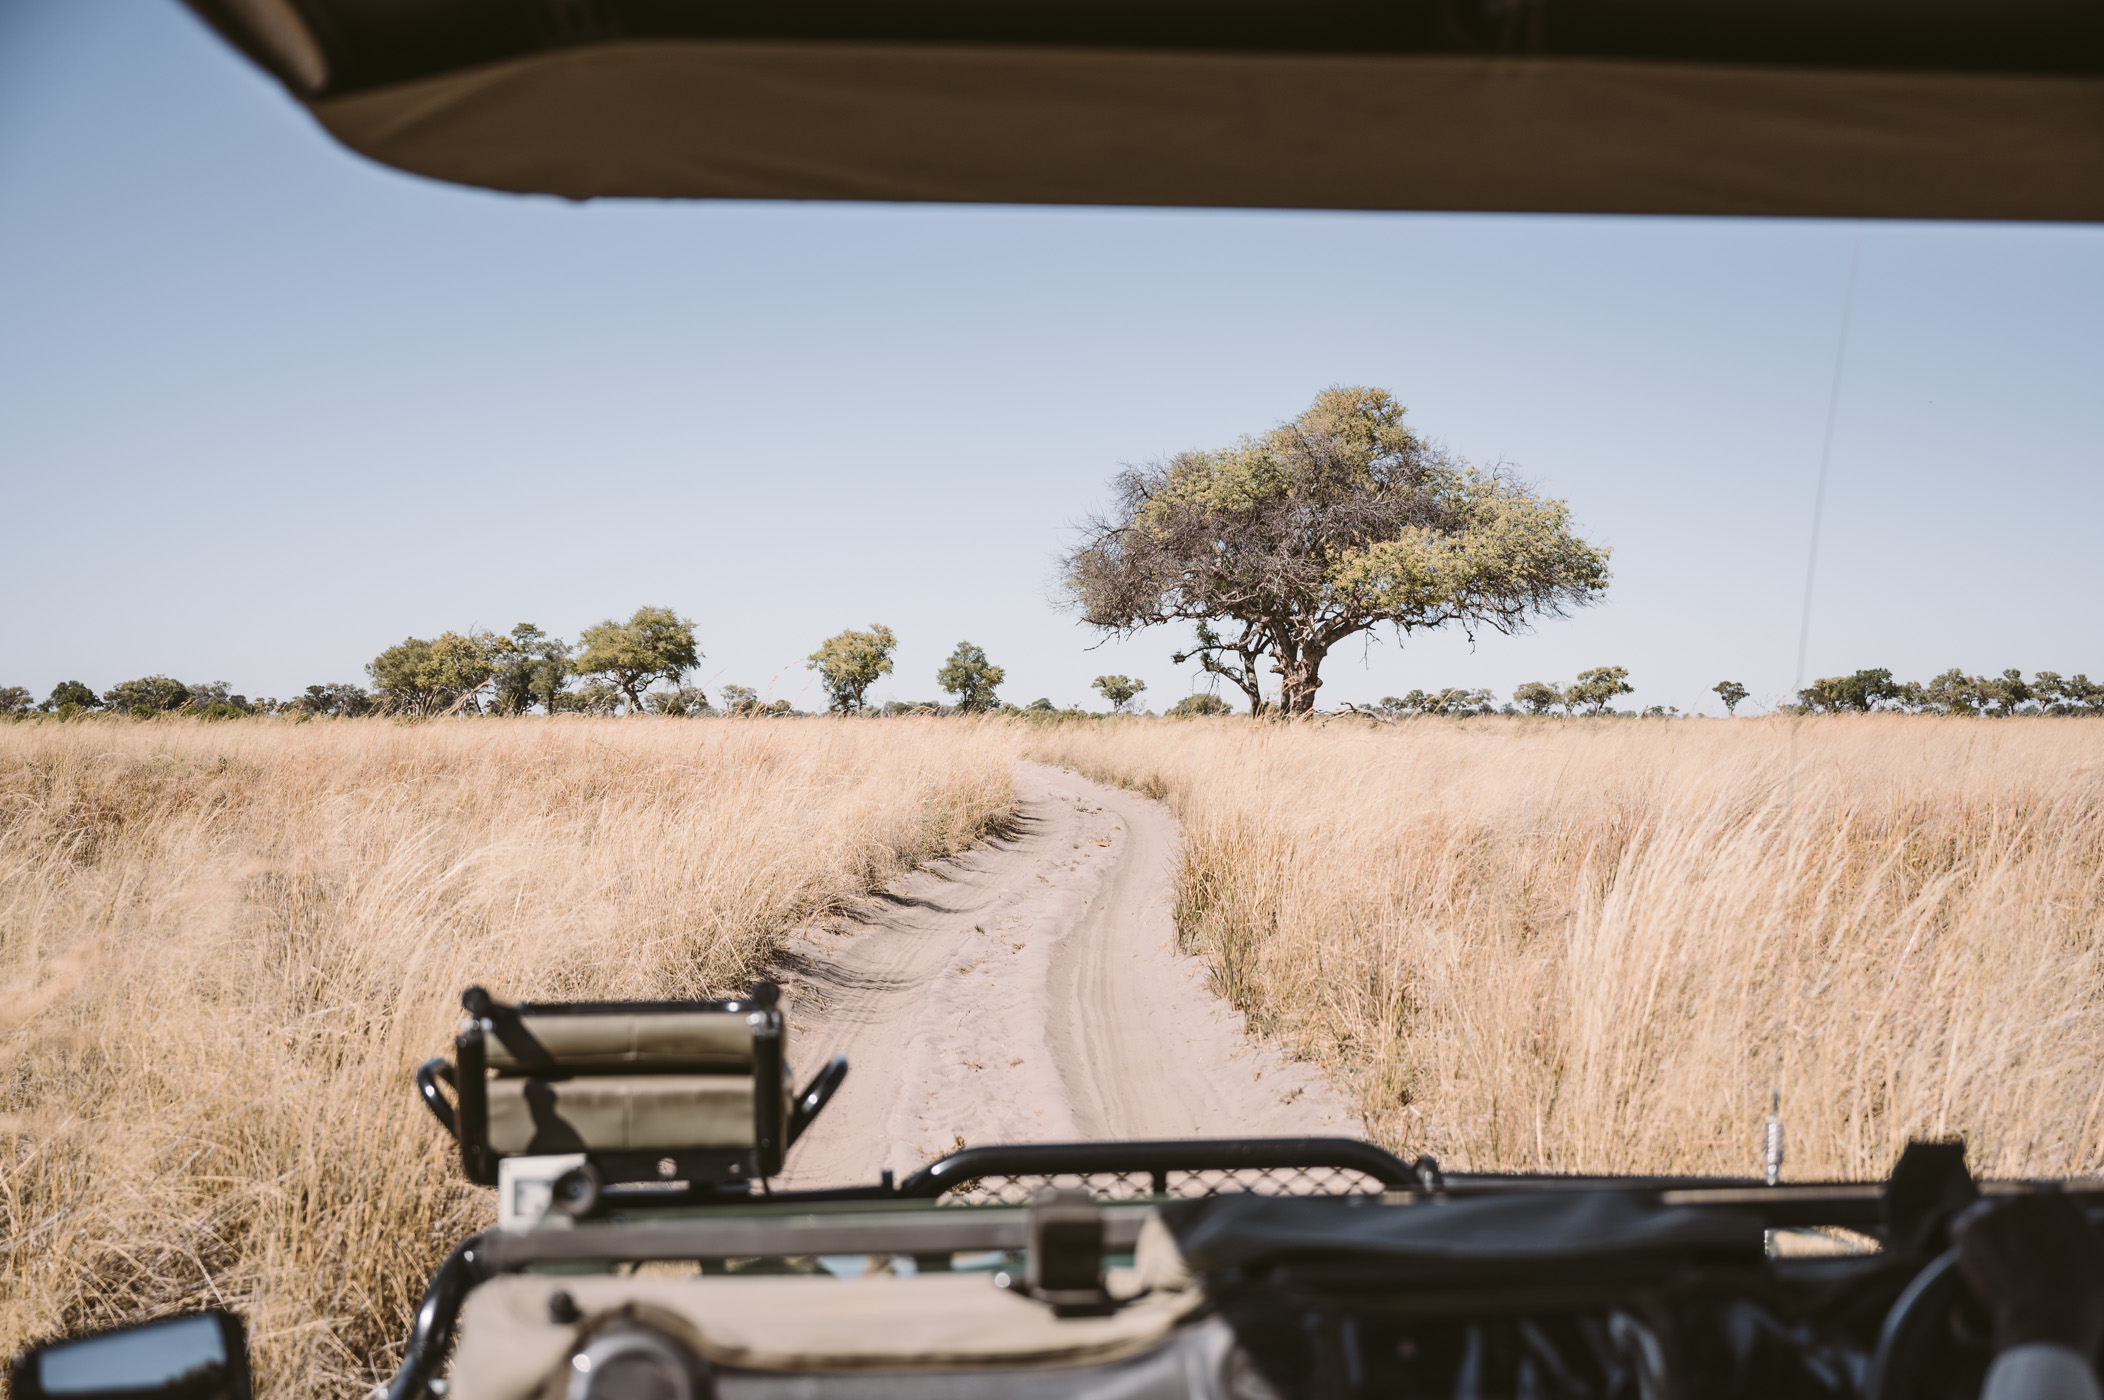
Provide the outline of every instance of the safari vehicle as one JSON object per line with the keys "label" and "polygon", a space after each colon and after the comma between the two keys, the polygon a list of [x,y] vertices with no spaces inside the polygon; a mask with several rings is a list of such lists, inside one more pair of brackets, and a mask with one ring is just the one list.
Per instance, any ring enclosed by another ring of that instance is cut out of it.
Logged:
{"label": "safari vehicle", "polygon": [[[1345,1138],[975,1145],[897,1180],[774,1190],[785,1156],[846,1073],[836,1064],[794,1089],[781,1013],[764,987],[735,1002],[508,1006],[472,991],[453,1059],[427,1065],[419,1086],[474,1180],[499,1187],[498,1225],[459,1244],[432,1278],[386,1400],[687,1400],[691,1397],[1344,1397],[1972,1396],[1989,1347],[1948,1249],[1948,1220],[1976,1194],[2066,1190],[2094,1212],[2104,1197],[2082,1183],[1973,1182],[1956,1144],[1915,1144],[1882,1182],[1462,1174]],[[351,150],[430,179],[561,197],[849,199],[1284,208],[2093,221],[2104,217],[2104,8],[2088,0],[466,0],[187,0]],[[47,1344],[13,1364],[14,1397],[242,1399],[250,1392],[240,1321],[211,1313]]]}
{"label": "safari vehicle", "polygon": [[[971,1146],[899,1180],[775,1191],[787,1153],[846,1077],[838,1059],[795,1092],[777,989],[763,982],[736,1001],[508,1005],[470,988],[453,1058],[427,1062],[418,1085],[472,1180],[499,1187],[499,1224],[458,1244],[431,1280],[386,1400],[700,1400],[1001,1396],[1189,1400],[1383,1396],[1671,1397],[1906,1397],[1974,1394],[1989,1362],[1988,1323],[1974,1312],[1944,1235],[1950,1216],[1985,1192],[2049,1190],[2045,1183],[1974,1183],[1957,1144],[1915,1144],[1883,1184],[1452,1173],[1341,1137]],[[239,1319],[216,1312],[58,1343],[24,1355],[12,1372],[16,1399],[123,1395],[242,1400],[250,1393]]]}

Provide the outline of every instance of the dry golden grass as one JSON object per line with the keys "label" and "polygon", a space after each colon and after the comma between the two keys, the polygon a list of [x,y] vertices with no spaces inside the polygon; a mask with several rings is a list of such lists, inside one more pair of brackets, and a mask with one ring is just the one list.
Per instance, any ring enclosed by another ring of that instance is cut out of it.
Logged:
{"label": "dry golden grass", "polygon": [[390,1367],[425,1279],[444,1250],[490,1218],[489,1194],[461,1184],[440,1132],[413,1100],[413,1066],[449,1043],[462,987],[478,981],[507,996],[690,995],[737,986],[767,959],[775,936],[917,863],[975,840],[1012,805],[1013,730],[953,721],[767,723],[624,720],[389,722],[11,724],[0,733],[0,1352],[47,1333],[225,1300],[248,1315],[266,1392],[358,1395]]}
{"label": "dry golden grass", "polygon": [[1880,716],[1802,722],[1792,780],[1790,721],[1421,721],[1385,729],[1352,722],[1290,727],[1219,721],[1071,726],[1044,733],[1036,755],[1166,798],[1186,827],[1179,923],[1188,945],[1212,961],[1218,986],[1260,1026],[1348,1076],[1379,1140],[1476,1169],[1753,1171],[1770,1087],[1780,1087],[1790,1138],[1789,1176],[1883,1174],[1908,1137],[1964,1134],[1976,1169],[1998,1174],[2087,1172],[2104,1166],[2104,966],[2104,721],[1988,721]]}

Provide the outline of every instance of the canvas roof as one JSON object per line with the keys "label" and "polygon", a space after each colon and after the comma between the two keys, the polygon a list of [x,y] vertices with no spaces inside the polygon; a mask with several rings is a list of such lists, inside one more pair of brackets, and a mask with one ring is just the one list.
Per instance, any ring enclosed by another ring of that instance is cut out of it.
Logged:
{"label": "canvas roof", "polygon": [[346,146],[404,171],[490,189],[573,197],[765,198],[1393,210],[1450,210],[2095,221],[2104,217],[2104,6],[2088,0],[761,0],[187,0],[190,5],[273,74]]}

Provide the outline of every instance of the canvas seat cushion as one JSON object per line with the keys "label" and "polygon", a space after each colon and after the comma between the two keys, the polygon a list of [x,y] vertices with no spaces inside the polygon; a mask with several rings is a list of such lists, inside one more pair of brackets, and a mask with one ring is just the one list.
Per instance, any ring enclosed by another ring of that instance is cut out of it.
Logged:
{"label": "canvas seat cushion", "polygon": [[498,1026],[484,1040],[487,1067],[499,1073],[530,1073],[558,1067],[566,1071],[677,1070],[730,1073],[749,1072],[752,1064],[752,1031],[743,1012],[679,1012],[521,1015],[513,1026]]}
{"label": "canvas seat cushion", "polygon": [[558,1079],[513,1077],[488,1080],[488,1144],[495,1152],[508,1155],[590,1151],[751,1148],[754,1142],[753,1080],[750,1076],[722,1074],[597,1075]]}

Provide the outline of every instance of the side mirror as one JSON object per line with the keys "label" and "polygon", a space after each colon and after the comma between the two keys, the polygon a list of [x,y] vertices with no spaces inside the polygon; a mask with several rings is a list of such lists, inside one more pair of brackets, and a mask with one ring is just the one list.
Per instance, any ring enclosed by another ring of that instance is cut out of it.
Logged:
{"label": "side mirror", "polygon": [[204,1400],[252,1400],[243,1323],[232,1313],[215,1311],[160,1320],[45,1344],[17,1356],[9,1370],[10,1400]]}

